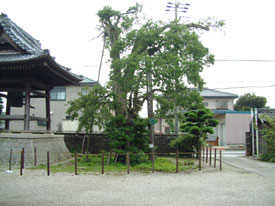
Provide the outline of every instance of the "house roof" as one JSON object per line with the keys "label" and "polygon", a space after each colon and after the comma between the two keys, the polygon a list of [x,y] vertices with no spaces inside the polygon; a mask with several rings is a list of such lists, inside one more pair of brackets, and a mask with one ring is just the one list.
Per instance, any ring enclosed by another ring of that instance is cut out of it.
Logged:
{"label": "house roof", "polygon": [[1,63],[6,62],[13,62],[22,60],[25,61],[29,59],[33,59],[44,55],[46,55],[50,52],[47,50],[43,50],[39,41],[35,39],[26,32],[12,21],[10,20],[6,14],[1,14],[0,17],[0,28],[1,38],[0,42],[1,46],[0,54],[0,61]]}
{"label": "house roof", "polygon": [[91,79],[85,76],[81,75],[80,76],[81,79],[80,84],[83,85],[92,85],[97,84],[97,81]]}
{"label": "house roof", "polygon": [[265,108],[260,108],[258,109],[257,110],[259,119],[263,122],[266,120],[265,116],[268,116],[274,119],[275,117],[275,109]]}
{"label": "house roof", "polygon": [[[76,76],[71,74],[68,68],[64,67],[56,62],[55,60],[50,54],[49,50],[43,50],[39,41],[34,38],[30,35],[8,18],[7,14],[0,14],[0,78],[1,82],[8,81],[7,80],[15,77],[20,78],[25,78],[21,75],[28,73],[31,73],[32,78],[38,81],[42,81],[45,85],[60,86],[70,85],[71,84],[76,85],[81,80]],[[12,86],[5,83],[5,85],[0,85],[1,88],[6,87]],[[35,89],[41,89],[40,87]]]}
{"label": "house roof", "polygon": [[200,95],[204,98],[235,98],[233,99],[238,98],[238,95],[230,93],[218,91],[213,89],[203,88],[203,89],[200,93]]}

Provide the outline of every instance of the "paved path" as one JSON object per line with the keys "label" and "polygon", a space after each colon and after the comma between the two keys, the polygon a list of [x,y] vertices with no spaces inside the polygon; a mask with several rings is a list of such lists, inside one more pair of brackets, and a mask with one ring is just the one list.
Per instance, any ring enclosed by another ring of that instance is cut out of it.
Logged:
{"label": "paved path", "polygon": [[264,177],[270,178],[275,181],[275,163],[263,162],[256,160],[250,157],[245,157],[245,152],[243,151],[224,151],[223,154],[223,161],[226,163],[245,170],[255,173]]}

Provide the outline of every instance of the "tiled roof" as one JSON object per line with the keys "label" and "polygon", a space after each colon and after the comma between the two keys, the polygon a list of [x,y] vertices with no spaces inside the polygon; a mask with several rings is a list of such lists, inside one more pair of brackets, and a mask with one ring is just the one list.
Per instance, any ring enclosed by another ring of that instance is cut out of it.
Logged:
{"label": "tiled roof", "polygon": [[200,93],[200,95],[204,98],[238,98],[238,95],[230,93],[218,91],[213,89],[204,88]]}
{"label": "tiled roof", "polygon": [[36,54],[0,54],[0,62],[2,63],[17,62],[29,60],[33,60],[41,58],[44,55]]}
{"label": "tiled roof", "polygon": [[258,111],[258,116],[259,118],[262,122],[265,121],[265,116],[268,116],[274,119],[275,117],[275,109],[265,108],[259,108]]}
{"label": "tiled roof", "polygon": [[80,84],[95,84],[98,82],[96,81],[95,81],[85,76],[81,75],[80,76],[81,79]]}
{"label": "tiled roof", "polygon": [[[16,72],[16,68],[25,65],[31,65],[28,63],[32,63],[33,65],[37,65],[36,69],[48,76],[48,81],[51,81],[52,84],[56,86],[73,84],[77,85],[80,80],[79,76],[72,75],[69,71],[69,69],[57,63],[54,58],[50,54],[49,50],[45,50],[41,48],[41,43],[30,35],[8,18],[7,14],[0,14],[0,71],[4,72],[4,74],[7,69],[11,72]],[[21,67],[24,68],[28,67]]]}
{"label": "tiled roof", "polygon": [[6,31],[5,32],[18,47],[24,51],[29,54],[36,54],[36,55],[40,54],[44,54],[45,52],[41,47],[40,43],[39,41],[35,39],[9,19],[6,14],[1,14],[0,17],[0,29],[2,26],[2,30]]}

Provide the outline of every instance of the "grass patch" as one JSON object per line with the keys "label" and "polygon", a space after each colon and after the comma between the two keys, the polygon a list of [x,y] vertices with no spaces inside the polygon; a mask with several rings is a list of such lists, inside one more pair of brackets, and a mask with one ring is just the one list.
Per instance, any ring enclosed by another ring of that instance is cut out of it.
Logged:
{"label": "grass patch", "polygon": [[[77,162],[77,168],[78,173],[86,173],[88,172],[101,173],[102,166],[101,165],[101,155],[86,155],[81,157],[78,157]],[[174,173],[176,170],[176,162],[175,158],[171,157],[157,157],[155,161],[155,171],[167,173]],[[51,164],[50,168],[51,172],[65,172],[74,173],[74,160],[70,160],[65,162],[55,164]],[[111,161],[108,166],[107,163],[108,156],[106,155],[104,159],[104,171],[108,173],[109,172],[121,172],[123,173],[127,171],[127,165],[123,163],[118,163],[120,162],[115,163]],[[148,172],[152,171],[152,162],[148,158],[144,158],[141,164],[133,165],[130,166],[130,171],[133,172],[135,171],[140,172]],[[186,171],[198,168],[198,166],[194,164],[194,159],[182,159],[182,157],[179,161],[179,171]],[[46,163],[35,167],[31,169],[47,169]]]}

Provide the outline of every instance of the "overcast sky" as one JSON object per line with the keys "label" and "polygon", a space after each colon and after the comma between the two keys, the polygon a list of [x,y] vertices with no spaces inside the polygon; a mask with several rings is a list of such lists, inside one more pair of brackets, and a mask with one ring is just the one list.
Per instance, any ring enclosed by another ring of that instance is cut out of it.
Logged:
{"label": "overcast sky", "polygon": [[[202,18],[213,17],[225,20],[226,25],[223,31],[211,31],[202,35],[202,41],[210,50],[214,54],[216,59],[215,65],[205,69],[202,75],[206,83],[206,87],[241,95],[249,92],[253,92],[257,95],[267,97],[269,107],[275,108],[275,72],[275,62],[231,61],[217,61],[220,60],[271,60],[275,61],[275,31],[274,27],[275,11],[275,0],[261,0],[263,1],[249,0],[189,0],[184,3],[191,3],[190,8],[185,16],[188,21],[195,21]],[[106,5],[109,5],[116,9],[123,11],[135,4],[136,0],[80,0],[76,1],[64,0],[49,0],[45,1],[33,0],[9,0],[1,2],[0,11],[7,14],[9,18],[31,35],[42,43],[42,48],[50,50],[51,55],[55,57],[57,62],[72,69],[72,72],[87,76],[92,79],[97,80],[99,62],[102,49],[102,43],[101,38],[91,40],[99,34],[97,30],[98,20],[96,13]],[[165,8],[167,4],[167,0],[140,0],[139,3],[143,4],[143,15],[149,18],[167,21],[174,18],[174,13],[165,11]],[[104,63],[100,83],[108,81],[109,66]],[[105,54],[104,62],[108,60],[108,53]]]}

